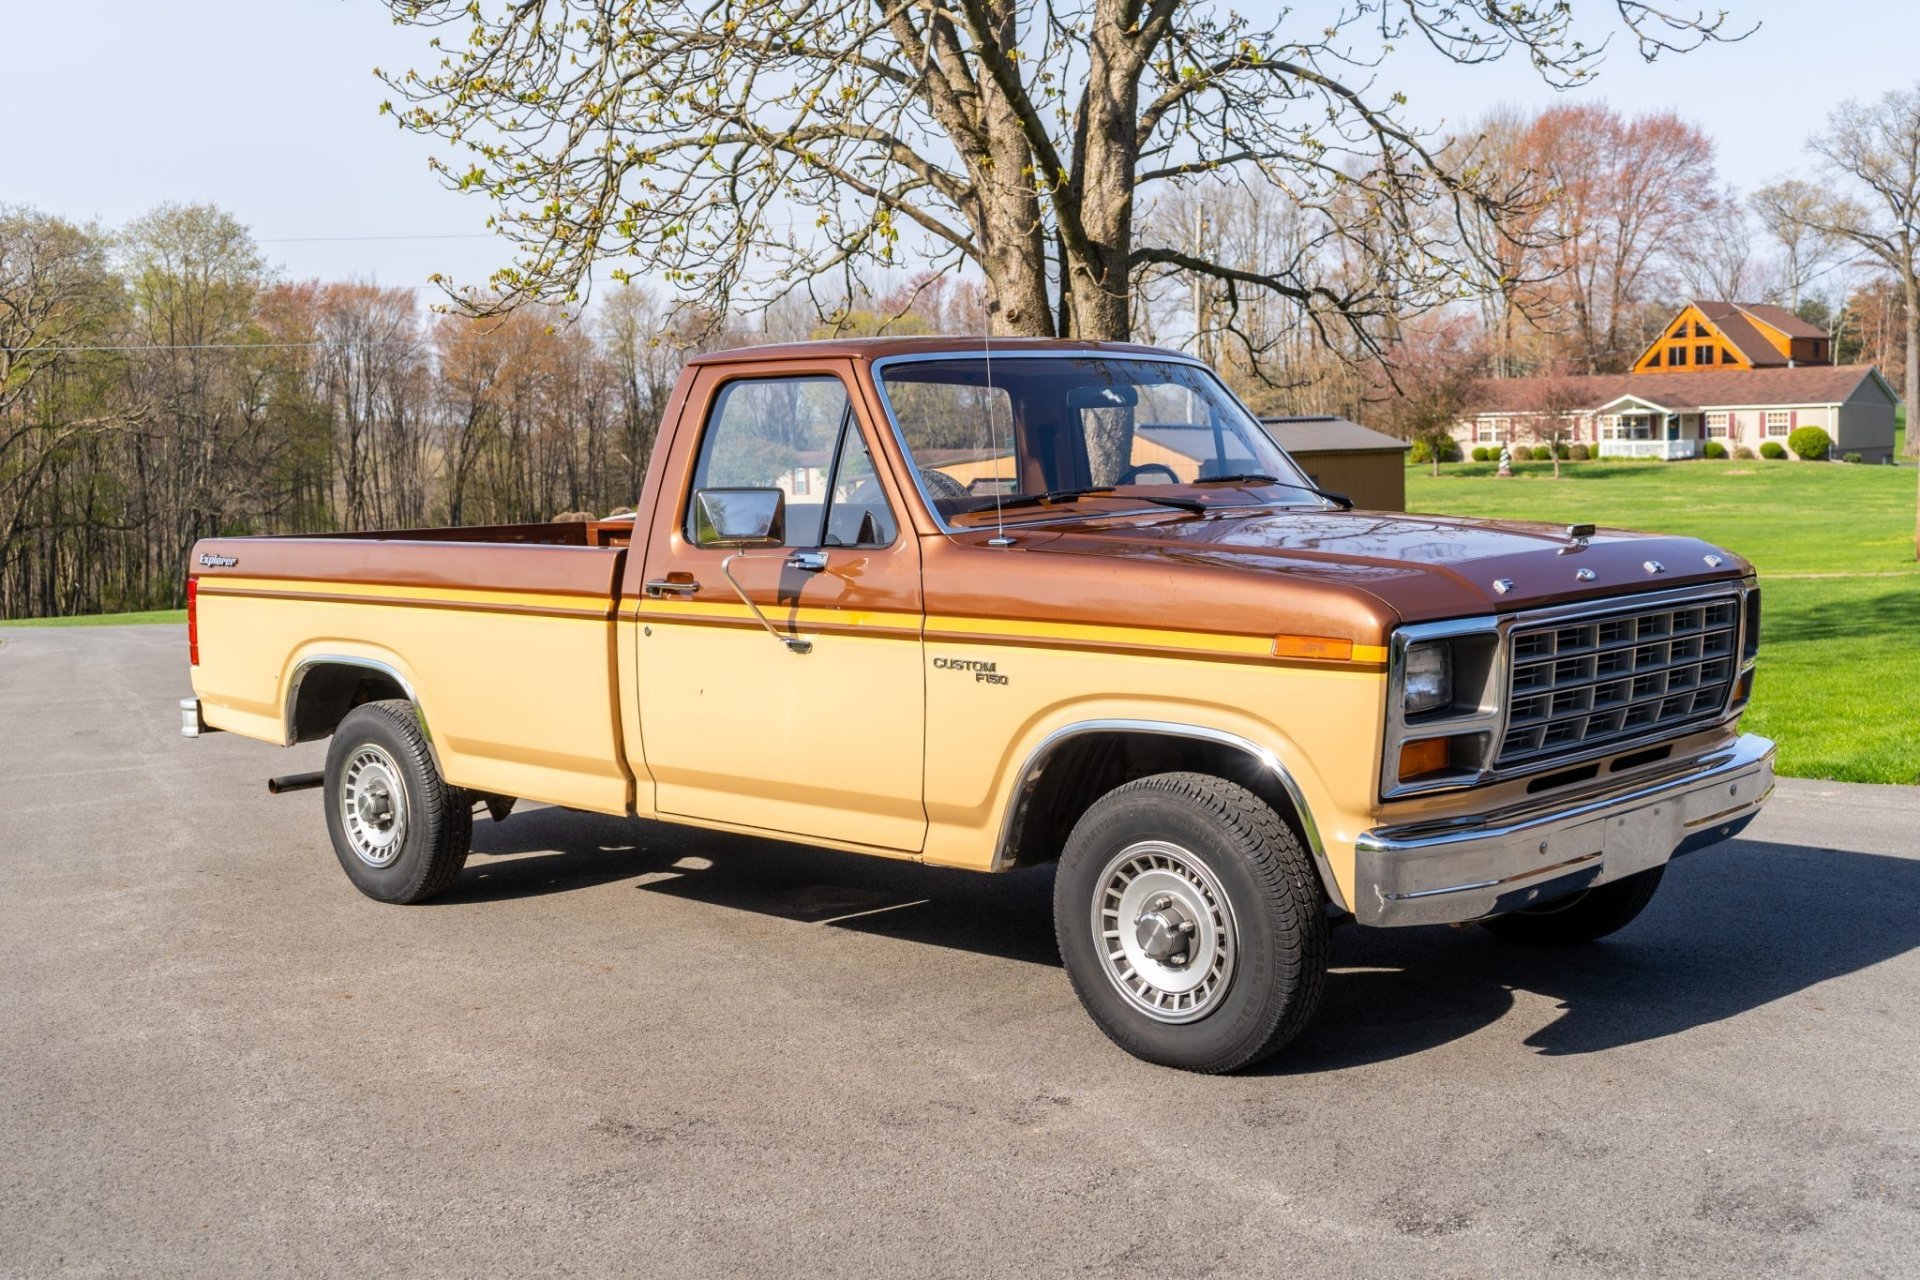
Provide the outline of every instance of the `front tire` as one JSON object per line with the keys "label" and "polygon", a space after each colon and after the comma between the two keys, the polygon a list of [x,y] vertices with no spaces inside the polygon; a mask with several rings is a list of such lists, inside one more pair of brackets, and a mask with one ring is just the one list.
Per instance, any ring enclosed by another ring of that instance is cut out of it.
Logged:
{"label": "front tire", "polygon": [[1481,922],[1490,931],[1505,940],[1540,946],[1566,946],[1590,943],[1624,928],[1646,908],[1662,880],[1666,869],[1663,864],[1526,910],[1491,917]]}
{"label": "front tire", "polygon": [[472,799],[464,790],[448,786],[438,772],[412,705],[400,699],[364,704],[348,714],[334,734],[328,752],[325,775],[326,815],[334,850],[349,879],[364,894],[382,902],[408,904],[426,901],[451,887],[465,864],[472,836]]}
{"label": "front tire", "polygon": [[1102,1032],[1131,1054],[1157,1064],[1208,1073],[1234,1071],[1271,1055],[1299,1033],[1319,1005],[1328,971],[1329,926],[1314,865],[1280,815],[1244,787],[1200,773],[1167,773],[1140,779],[1109,792],[1082,816],[1065,845],[1055,883],[1056,935],[1073,989]]}

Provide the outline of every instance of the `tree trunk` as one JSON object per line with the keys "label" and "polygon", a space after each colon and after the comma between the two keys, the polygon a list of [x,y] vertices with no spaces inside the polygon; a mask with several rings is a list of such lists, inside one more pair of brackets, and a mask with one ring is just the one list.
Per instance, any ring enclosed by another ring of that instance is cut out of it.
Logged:
{"label": "tree trunk", "polygon": [[[990,74],[982,74],[980,88],[986,147],[984,156],[971,165],[979,194],[982,261],[990,301],[987,331],[1002,336],[1055,337],[1054,315],[1047,287],[1045,234],[1039,196],[1032,178],[1034,156],[1013,106]],[[1015,6],[999,6],[999,27],[994,35],[1002,51],[1018,48]]]}
{"label": "tree trunk", "polygon": [[1074,247],[1064,290],[1070,291],[1074,336],[1097,341],[1127,341],[1131,335],[1130,263],[1135,172],[1138,155],[1138,53],[1128,39],[1135,21],[1128,18],[1123,0],[1100,0],[1088,44],[1088,87],[1076,137],[1075,170],[1065,201],[1079,222],[1085,242]]}

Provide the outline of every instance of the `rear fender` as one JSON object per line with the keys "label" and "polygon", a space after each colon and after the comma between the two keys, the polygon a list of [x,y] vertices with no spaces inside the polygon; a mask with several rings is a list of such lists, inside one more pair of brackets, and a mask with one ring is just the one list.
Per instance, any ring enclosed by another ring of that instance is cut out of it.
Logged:
{"label": "rear fender", "polygon": [[[283,746],[330,736],[353,705],[352,694],[370,683],[378,692],[410,702],[438,770],[446,775],[432,731],[432,717],[418,694],[418,683],[409,666],[396,653],[359,644],[346,647],[305,649],[296,655],[283,678]],[[343,679],[360,676],[344,696],[336,688],[322,688],[325,681],[344,689]],[[325,700],[316,704],[316,693]]]}

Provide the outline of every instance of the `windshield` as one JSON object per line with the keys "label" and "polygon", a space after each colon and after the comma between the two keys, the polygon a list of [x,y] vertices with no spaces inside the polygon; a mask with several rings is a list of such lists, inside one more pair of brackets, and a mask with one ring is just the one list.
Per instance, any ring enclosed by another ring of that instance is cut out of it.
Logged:
{"label": "windshield", "polygon": [[1091,356],[1002,357],[990,363],[984,355],[906,361],[881,367],[880,381],[900,435],[934,507],[951,524],[978,524],[977,516],[1013,504],[1028,506],[1092,495],[1141,503],[1215,493],[1223,503],[1316,501],[1306,479],[1207,369],[1182,362]]}

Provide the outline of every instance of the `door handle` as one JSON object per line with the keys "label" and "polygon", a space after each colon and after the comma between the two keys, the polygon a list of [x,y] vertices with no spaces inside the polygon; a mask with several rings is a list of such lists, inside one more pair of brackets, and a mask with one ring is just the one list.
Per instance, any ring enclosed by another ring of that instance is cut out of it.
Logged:
{"label": "door handle", "polygon": [[785,567],[795,570],[814,573],[821,572],[827,569],[829,561],[827,552],[820,550],[794,552],[785,559]]}
{"label": "door handle", "polygon": [[668,578],[647,581],[644,585],[644,593],[651,598],[661,598],[671,595],[692,596],[701,590],[701,583],[690,578],[682,579]]}

